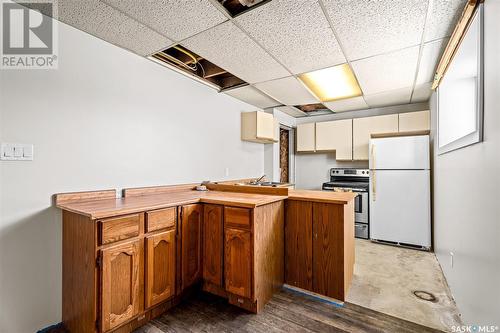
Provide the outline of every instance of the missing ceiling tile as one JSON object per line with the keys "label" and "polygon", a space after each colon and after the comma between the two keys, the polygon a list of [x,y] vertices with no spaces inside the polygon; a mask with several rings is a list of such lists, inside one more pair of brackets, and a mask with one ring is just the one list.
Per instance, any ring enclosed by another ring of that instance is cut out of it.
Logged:
{"label": "missing ceiling tile", "polygon": [[216,86],[221,90],[238,86],[246,85],[246,82],[216,65],[184,47],[180,45],[176,45],[152,55],[153,58],[159,61],[170,65],[187,74],[198,78],[204,81]]}
{"label": "missing ceiling tile", "polygon": [[235,17],[259,6],[272,0],[218,0],[221,4],[232,17]]}
{"label": "missing ceiling tile", "polygon": [[320,103],[313,103],[315,104],[297,105],[294,107],[300,110],[300,111],[304,112],[309,116],[330,114],[335,113],[324,105]]}

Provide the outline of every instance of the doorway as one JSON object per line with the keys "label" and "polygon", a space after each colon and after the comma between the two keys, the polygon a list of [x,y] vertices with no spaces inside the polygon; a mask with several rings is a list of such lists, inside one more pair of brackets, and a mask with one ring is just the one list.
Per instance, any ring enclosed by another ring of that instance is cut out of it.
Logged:
{"label": "doorway", "polygon": [[280,182],[285,183],[290,183],[290,130],[285,128],[280,128],[280,138],[279,142],[280,146],[279,155],[280,180]]}

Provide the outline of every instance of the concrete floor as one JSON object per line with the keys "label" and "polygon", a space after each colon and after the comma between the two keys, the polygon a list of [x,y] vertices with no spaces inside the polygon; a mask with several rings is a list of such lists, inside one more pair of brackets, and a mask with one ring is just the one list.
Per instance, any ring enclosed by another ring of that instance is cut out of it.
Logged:
{"label": "concrete floor", "polygon": [[[348,302],[362,306],[426,326],[449,332],[453,325],[462,325],[458,310],[452,297],[436,257],[433,253],[420,251],[373,243],[369,241],[356,239],[356,262],[353,283],[347,298]],[[423,290],[431,293],[438,299],[434,302],[422,301],[412,293],[416,290]]]}

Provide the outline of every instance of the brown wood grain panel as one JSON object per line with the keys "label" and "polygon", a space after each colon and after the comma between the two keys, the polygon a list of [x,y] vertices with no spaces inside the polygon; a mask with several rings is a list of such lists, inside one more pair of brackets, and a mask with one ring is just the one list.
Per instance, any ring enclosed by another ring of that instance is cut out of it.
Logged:
{"label": "brown wood grain panel", "polygon": [[252,278],[253,277],[252,236],[250,231],[231,228],[225,228],[225,264],[224,268],[225,272],[225,286],[227,291],[236,295],[248,298],[253,297]]}
{"label": "brown wood grain panel", "polygon": [[203,276],[204,280],[221,287],[223,283],[223,206],[206,204],[204,205],[203,232]]}
{"label": "brown wood grain panel", "polygon": [[108,190],[90,191],[80,192],[60,193],[54,195],[56,205],[57,205],[73,201],[86,201],[106,199],[116,199],[116,190],[112,189]]}
{"label": "brown wood grain panel", "polygon": [[290,189],[288,197],[289,200],[296,200],[312,202],[328,203],[337,204],[346,204],[353,200],[357,195],[356,193],[348,192],[319,191],[311,190],[302,190]]}
{"label": "brown wood grain panel", "polygon": [[182,206],[182,219],[181,223],[182,233],[182,239],[181,243],[182,251],[182,288],[183,290],[195,283],[202,277],[202,255],[201,251],[202,243],[202,229],[203,205],[199,204],[194,204],[190,205]]}
{"label": "brown wood grain panel", "polygon": [[101,331],[106,332],[126,322],[142,311],[141,306],[141,299],[145,296],[141,293],[143,280],[141,278],[141,265],[143,265],[143,250],[142,241],[136,240],[131,242],[112,247],[102,250],[101,300],[101,314],[102,322]]}
{"label": "brown wood grain panel", "polygon": [[198,203],[219,204],[237,207],[250,208],[284,200],[288,197],[282,196],[265,194],[233,192],[225,191],[197,191],[187,190],[177,192],[152,195],[136,196],[110,200],[110,199],[87,201],[72,201],[67,203],[59,204],[58,207],[64,210],[70,211],[87,216],[93,219],[100,219],[160,209]]}
{"label": "brown wood grain panel", "polygon": [[146,286],[145,290],[146,294],[146,305],[148,308],[161,302],[175,295],[175,243],[175,230],[170,230],[146,237]]}
{"label": "brown wood grain panel", "polygon": [[122,216],[114,218],[104,219],[99,221],[99,237],[101,245],[107,244],[134,237],[138,236],[140,232],[140,226],[143,220],[143,214],[134,214],[132,215]]}
{"label": "brown wood grain panel", "polygon": [[146,212],[146,232],[150,232],[159,230],[164,229],[175,227],[177,215],[177,207],[170,207],[168,208]]}
{"label": "brown wood grain panel", "polygon": [[343,205],[328,204],[320,203],[313,203],[313,291],[317,293],[331,297],[343,301],[345,300],[344,287],[344,254]]}
{"label": "brown wood grain panel", "polygon": [[251,210],[246,208],[228,207],[224,207],[224,221],[225,225],[229,225],[237,227],[242,227],[247,228],[251,227]]}
{"label": "brown wood grain panel", "polygon": [[219,183],[217,184],[208,184],[206,185],[209,190],[218,191],[238,192],[242,193],[255,194],[280,195],[284,196],[288,195],[288,187],[276,187],[262,186],[246,185],[224,184]]}
{"label": "brown wood grain panel", "polygon": [[96,230],[96,224],[88,218],[71,212],[63,211],[62,238],[62,320],[65,327],[71,332],[79,333],[94,332],[97,318],[96,261]]}
{"label": "brown wood grain panel", "polygon": [[287,200],[286,205],[285,240],[285,280],[287,284],[311,291],[313,290],[313,244],[313,228],[312,215],[313,211],[312,202],[299,201],[291,200]]}
{"label": "brown wood grain panel", "polygon": [[255,298],[257,301],[257,311],[261,311],[265,304],[270,300],[274,293],[280,290],[284,282],[284,220],[285,210],[283,201],[270,204],[258,207],[254,209],[254,252],[253,256],[254,260],[254,273]]}
{"label": "brown wood grain panel", "polygon": [[343,256],[344,264],[344,296],[346,296],[351,286],[354,273],[355,255],[355,221],[354,202],[350,202],[349,204],[343,206],[344,213],[343,214],[343,222],[344,234],[343,238],[344,244],[344,258]]}

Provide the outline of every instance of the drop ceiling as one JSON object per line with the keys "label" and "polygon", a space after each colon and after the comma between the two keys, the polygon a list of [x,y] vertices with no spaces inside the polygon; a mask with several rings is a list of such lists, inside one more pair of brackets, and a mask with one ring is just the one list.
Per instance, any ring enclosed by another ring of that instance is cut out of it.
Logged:
{"label": "drop ceiling", "polygon": [[234,17],[228,13],[218,0],[59,0],[58,5],[58,20],[147,58],[160,50],[179,44],[245,81],[248,85],[221,92],[260,108],[277,107],[297,118],[308,115],[293,106],[320,102],[297,78],[298,74],[346,63],[351,66],[363,92],[363,96],[322,103],[333,112],[338,112],[427,101],[431,94],[430,86],[436,66],[464,6],[467,0],[399,0],[383,1],[361,0],[273,0],[261,3]]}

